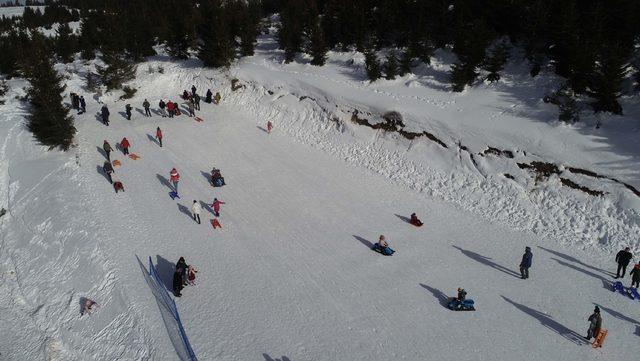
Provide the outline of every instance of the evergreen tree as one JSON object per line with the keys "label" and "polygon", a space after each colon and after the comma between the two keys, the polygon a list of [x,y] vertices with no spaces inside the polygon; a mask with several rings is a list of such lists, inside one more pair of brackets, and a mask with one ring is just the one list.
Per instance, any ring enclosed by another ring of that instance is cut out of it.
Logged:
{"label": "evergreen tree", "polygon": [[284,4],[280,14],[280,20],[281,22],[278,37],[280,48],[284,50],[285,54],[285,62],[288,63],[294,60],[296,54],[302,51],[303,39],[302,37],[304,29],[304,10],[307,5],[304,0],[284,0]]}
{"label": "evergreen tree", "polygon": [[207,20],[201,24],[199,28],[200,45],[198,51],[198,56],[203,62],[205,66],[212,67],[219,67],[228,66],[234,57],[234,52],[228,28],[226,13],[221,0],[212,0],[202,4],[202,10],[203,18]]}
{"label": "evergreen tree", "polygon": [[398,60],[396,54],[392,51],[387,57],[386,61],[384,65],[385,78],[388,80],[392,80],[395,79],[398,73]]}
{"label": "evergreen tree", "polygon": [[620,44],[608,43],[601,53],[598,60],[589,90],[589,95],[593,97],[595,101],[592,105],[595,112],[610,112],[618,115],[622,115],[622,108],[617,99],[622,95],[622,85],[627,73],[629,66],[630,49]]}
{"label": "evergreen tree", "polygon": [[57,147],[66,151],[71,146],[76,132],[73,119],[69,114],[69,109],[62,105],[62,94],[65,88],[62,84],[63,79],[54,68],[50,53],[45,50],[44,42],[39,35],[34,34],[32,53],[33,57],[29,61],[27,75],[30,85],[27,95],[31,105],[31,111],[27,119],[27,126],[37,140],[42,144],[53,148]]}
{"label": "evergreen tree", "polygon": [[411,63],[412,65],[413,58],[412,54],[410,50],[405,50],[402,54],[398,71],[399,76],[403,76],[407,74],[412,72]]}
{"label": "evergreen tree", "polygon": [[67,23],[64,23],[59,26],[56,32],[57,33],[56,40],[56,50],[57,54],[62,62],[65,63],[72,61],[76,46],[76,37],[72,35],[72,31],[70,27]]}
{"label": "evergreen tree", "polygon": [[[195,14],[194,13],[193,4],[189,1],[171,0],[168,9],[170,9],[167,33],[167,49],[170,55],[179,59],[189,59],[189,50],[193,43],[195,38],[194,34],[195,32],[193,27]],[[179,14],[174,13],[173,9],[179,9]]]}
{"label": "evergreen tree", "polygon": [[121,15],[120,17],[124,24],[124,30],[126,35],[124,41],[126,50],[129,56],[135,61],[140,61],[149,56],[157,54],[153,48],[155,44],[155,40],[151,23],[150,12],[150,6],[148,0],[128,0],[124,5],[119,8]]}
{"label": "evergreen tree", "polygon": [[136,65],[122,53],[108,52],[103,54],[102,59],[106,65],[97,67],[97,71],[102,83],[107,87],[107,90],[122,89],[122,84],[135,78],[136,69]]}
{"label": "evergreen tree", "polygon": [[97,47],[96,43],[98,38],[96,26],[95,22],[93,20],[94,17],[91,12],[83,11],[81,16],[80,27],[80,33],[78,41],[78,45],[80,49],[81,53],[81,57],[86,60],[90,60],[95,58],[95,51]]}
{"label": "evergreen tree", "polygon": [[250,0],[245,6],[245,2],[240,2],[241,5],[239,14],[240,18],[240,52],[242,56],[250,56],[254,55],[254,50],[258,32],[258,28],[260,20],[260,9],[261,3],[257,0]]}
{"label": "evergreen tree", "polygon": [[323,31],[318,21],[316,20],[310,31],[310,39],[309,52],[312,56],[311,64],[313,65],[320,66],[324,65],[326,61],[327,47],[325,40]]}
{"label": "evergreen tree", "polygon": [[378,61],[376,53],[373,49],[369,49],[364,52],[365,58],[365,69],[368,77],[371,82],[375,81],[379,79],[382,75],[379,61]]}
{"label": "evergreen tree", "polygon": [[499,72],[503,69],[508,59],[508,46],[503,42],[499,42],[501,43],[496,44],[493,48],[489,50],[489,54],[483,65],[483,69],[489,72],[487,79],[488,81],[493,82],[497,81],[501,78]]}

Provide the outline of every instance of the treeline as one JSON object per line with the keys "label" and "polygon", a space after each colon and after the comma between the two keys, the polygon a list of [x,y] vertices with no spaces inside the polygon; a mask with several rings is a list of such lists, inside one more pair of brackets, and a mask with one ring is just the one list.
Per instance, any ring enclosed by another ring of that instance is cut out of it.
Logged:
{"label": "treeline", "polygon": [[[280,13],[281,27],[279,37],[280,47],[285,51],[285,61],[292,61],[297,53],[304,52],[313,56],[313,64],[322,65],[327,49],[345,49],[354,48],[365,53],[367,73],[372,81],[384,75],[388,80],[409,71],[417,59],[428,64],[435,48],[451,48],[458,58],[450,74],[453,91],[461,91],[467,86],[474,84],[483,73],[489,81],[499,80],[501,72],[514,46],[524,50],[524,55],[531,63],[531,77],[536,77],[545,65],[550,64],[557,74],[568,80],[554,101],[565,103],[564,98],[587,94],[593,98],[593,110],[621,114],[622,109],[617,99],[622,95],[624,81],[631,73],[635,73],[636,82],[640,81],[638,63],[633,64],[634,53],[640,34],[640,2],[633,0],[565,0],[561,1],[533,0],[273,0],[266,2],[272,11]],[[385,59],[381,59],[376,52],[384,48],[388,51]]]}
{"label": "treeline", "polygon": [[8,1],[1,4],[0,3],[0,7],[8,7],[29,6],[40,6],[45,5],[46,1],[42,0],[43,1],[37,0],[27,0],[19,1],[21,0],[17,0],[13,1]]}

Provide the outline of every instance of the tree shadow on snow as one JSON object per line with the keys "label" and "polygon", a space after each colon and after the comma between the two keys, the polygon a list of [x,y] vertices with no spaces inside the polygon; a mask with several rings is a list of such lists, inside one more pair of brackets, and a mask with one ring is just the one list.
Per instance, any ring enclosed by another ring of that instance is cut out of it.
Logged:
{"label": "tree shadow on snow", "polygon": [[193,220],[193,216],[190,211],[189,208],[179,203],[177,203],[178,208],[180,212],[186,215]]}
{"label": "tree shadow on snow", "polygon": [[169,188],[172,191],[174,191],[172,184],[169,181],[169,180],[160,174],[156,174],[157,178],[160,182],[162,184]]}
{"label": "tree shadow on snow", "polygon": [[612,272],[601,269],[587,264],[577,259],[576,258],[560,252],[540,246],[536,246],[539,248],[543,250],[553,254],[566,260],[572,262],[577,263],[583,266],[591,269],[595,271],[601,272],[612,277],[615,276]]}
{"label": "tree shadow on snow", "polygon": [[466,250],[454,245],[451,246],[457,249],[461,252],[466,256],[478,262],[486,265],[497,270],[506,274],[517,278],[521,278],[521,275],[503,266],[496,263],[490,258],[468,250]]}
{"label": "tree shadow on snow", "polygon": [[291,361],[288,357],[284,356],[282,356],[279,358],[275,358],[275,359],[268,355],[269,354],[263,353],[264,361]]}
{"label": "tree shadow on snow", "polygon": [[410,223],[410,218],[397,214],[394,215],[403,221],[407,223]]}
{"label": "tree shadow on snow", "polygon": [[611,315],[616,318],[633,324],[640,325],[640,321],[638,321],[623,314],[619,312],[601,305],[596,303],[592,303],[596,306],[605,311]]}
{"label": "tree shadow on snow", "polygon": [[420,282],[420,286],[429,291],[439,302],[443,307],[447,307],[448,303],[449,303],[450,297],[449,297],[440,290],[421,283]]}
{"label": "tree shadow on snow", "polygon": [[173,275],[175,271],[175,263],[171,262],[159,255],[157,255],[157,261],[156,268],[160,279],[169,292],[172,292],[173,288]]}
{"label": "tree shadow on snow", "polygon": [[263,132],[268,133],[267,129],[266,129],[261,126],[256,126],[256,128],[257,128],[263,131]]}
{"label": "tree shadow on snow", "polygon": [[366,246],[370,249],[374,246],[374,244],[367,240],[363,238],[356,235],[353,235],[353,237]]}
{"label": "tree shadow on snow", "polygon": [[153,142],[154,143],[159,146],[160,144],[158,140],[152,135],[150,134],[146,134],[149,140]]}
{"label": "tree shadow on snow", "polygon": [[555,332],[570,341],[578,345],[588,344],[589,342],[580,335],[574,331],[569,329],[555,320],[550,316],[544,313],[518,303],[502,295],[501,296],[504,300],[523,312],[538,320],[543,326]]}

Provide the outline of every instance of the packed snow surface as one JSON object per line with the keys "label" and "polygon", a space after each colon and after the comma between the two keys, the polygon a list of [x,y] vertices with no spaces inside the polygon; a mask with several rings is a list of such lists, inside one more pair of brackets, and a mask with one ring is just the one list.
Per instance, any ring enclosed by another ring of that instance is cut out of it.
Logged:
{"label": "packed snow surface", "polygon": [[[517,167],[516,162],[542,161],[587,169],[639,187],[637,103],[624,98],[626,118],[602,118],[603,127],[595,130],[593,116],[572,127],[556,123],[555,109],[539,100],[557,81],[548,75],[530,81],[522,64],[512,64],[505,79],[494,85],[481,84],[461,95],[449,92],[446,77],[451,55],[437,52],[432,66],[419,65],[415,75],[369,84],[364,78],[361,53],[331,53],[327,67],[312,67],[304,57],[285,65],[272,37],[262,36],[255,56],[243,59],[227,71],[204,70],[198,61],[174,62],[160,55],[139,66],[134,99],[120,102],[117,94],[89,94],[81,87],[88,67],[79,62],[58,68],[69,76],[67,91],[85,94],[88,113],[76,116],[77,147],[67,153],[48,151],[36,143],[23,124],[28,107],[14,97],[23,95],[24,82],[12,79],[0,120],[0,205],[9,211],[0,220],[0,360],[176,360],[175,333],[165,324],[145,275],[149,255],[170,288],[174,262],[181,256],[198,269],[197,285],[187,287],[176,301],[188,336],[199,360],[634,360],[640,331],[639,302],[610,290],[614,252],[626,244],[639,251],[638,197],[618,183],[575,174],[573,181],[607,193],[599,198],[561,185],[557,175],[535,183],[535,176]],[[209,88],[222,94],[221,105],[202,104],[201,123],[184,115],[174,118],[144,117],[141,104],[146,97],[156,109],[159,98],[174,100],[193,84],[201,95]],[[354,111],[374,124],[389,110],[402,114],[407,131],[432,133],[446,148],[424,137],[411,140],[350,122]],[[114,145],[126,136],[140,159],[134,161],[115,151],[111,157],[122,162],[113,177],[123,182],[126,192],[116,194],[100,170],[105,158],[100,150],[104,139]],[[608,336],[603,349],[593,349],[585,340],[588,316],[596,305],[601,307]],[[476,302],[476,312],[452,312],[443,305],[462,286]],[[520,280],[517,268],[525,246],[531,246],[534,254],[530,280]],[[226,202],[221,211],[222,230],[212,230],[210,205],[214,197]],[[397,252],[388,258],[369,250],[382,233]],[[173,166],[180,171],[179,200],[169,198],[168,174]],[[222,170],[227,186],[212,189],[207,178],[213,165]],[[87,296],[101,305],[94,314],[80,317],[80,302]],[[201,225],[196,224],[189,213],[193,199],[205,205]],[[514,158],[477,154],[489,147],[514,152]],[[111,111],[111,125],[107,128],[98,119],[103,102]],[[409,225],[405,219],[415,211],[425,224],[421,229]],[[126,101],[136,108],[131,122],[123,117]],[[158,125],[165,133],[162,149],[153,138]],[[274,122],[274,132],[266,133],[266,121]]]}

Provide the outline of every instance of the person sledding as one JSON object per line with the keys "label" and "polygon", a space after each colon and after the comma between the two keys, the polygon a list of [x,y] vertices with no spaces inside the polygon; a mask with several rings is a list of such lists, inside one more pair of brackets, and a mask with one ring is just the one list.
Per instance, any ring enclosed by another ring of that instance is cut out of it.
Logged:
{"label": "person sledding", "polygon": [[177,195],[178,191],[178,184],[180,179],[180,175],[175,167],[170,171],[170,180],[173,186],[174,191]]}
{"label": "person sledding", "polygon": [[111,185],[112,183],[113,185],[112,175],[114,172],[114,170],[110,162],[109,161],[105,161],[103,165],[103,171],[107,177]]}
{"label": "person sledding", "polygon": [[373,245],[372,249],[375,251],[387,256],[391,256],[395,251],[389,247],[389,245],[384,235],[380,235],[379,240],[376,244]]}
{"label": "person sledding", "polygon": [[124,155],[128,155],[129,153],[130,143],[126,137],[125,137],[121,140],[120,145],[120,146]]}
{"label": "person sledding", "polygon": [[224,178],[221,174],[220,170],[214,167],[211,172],[211,182],[212,186],[216,187],[220,187],[225,185],[226,184]]}
{"label": "person sledding", "polygon": [[221,205],[226,204],[225,202],[221,201],[216,198],[214,198],[214,200],[212,203],[211,207],[213,208],[214,214],[216,217],[220,217],[220,209]]}
{"label": "person sledding", "polygon": [[456,297],[450,299],[449,303],[447,305],[448,308],[455,311],[470,311],[475,310],[474,301],[466,298],[467,292],[462,288],[458,288]]}
{"label": "person sledding", "polygon": [[410,217],[410,224],[411,224],[417,227],[421,227],[423,224],[423,222],[417,217],[416,213],[412,213]]}
{"label": "person sledding", "polygon": [[124,192],[125,190],[123,185],[122,182],[118,181],[114,181],[116,182],[113,182],[113,186],[116,193],[118,193],[120,191]]}

